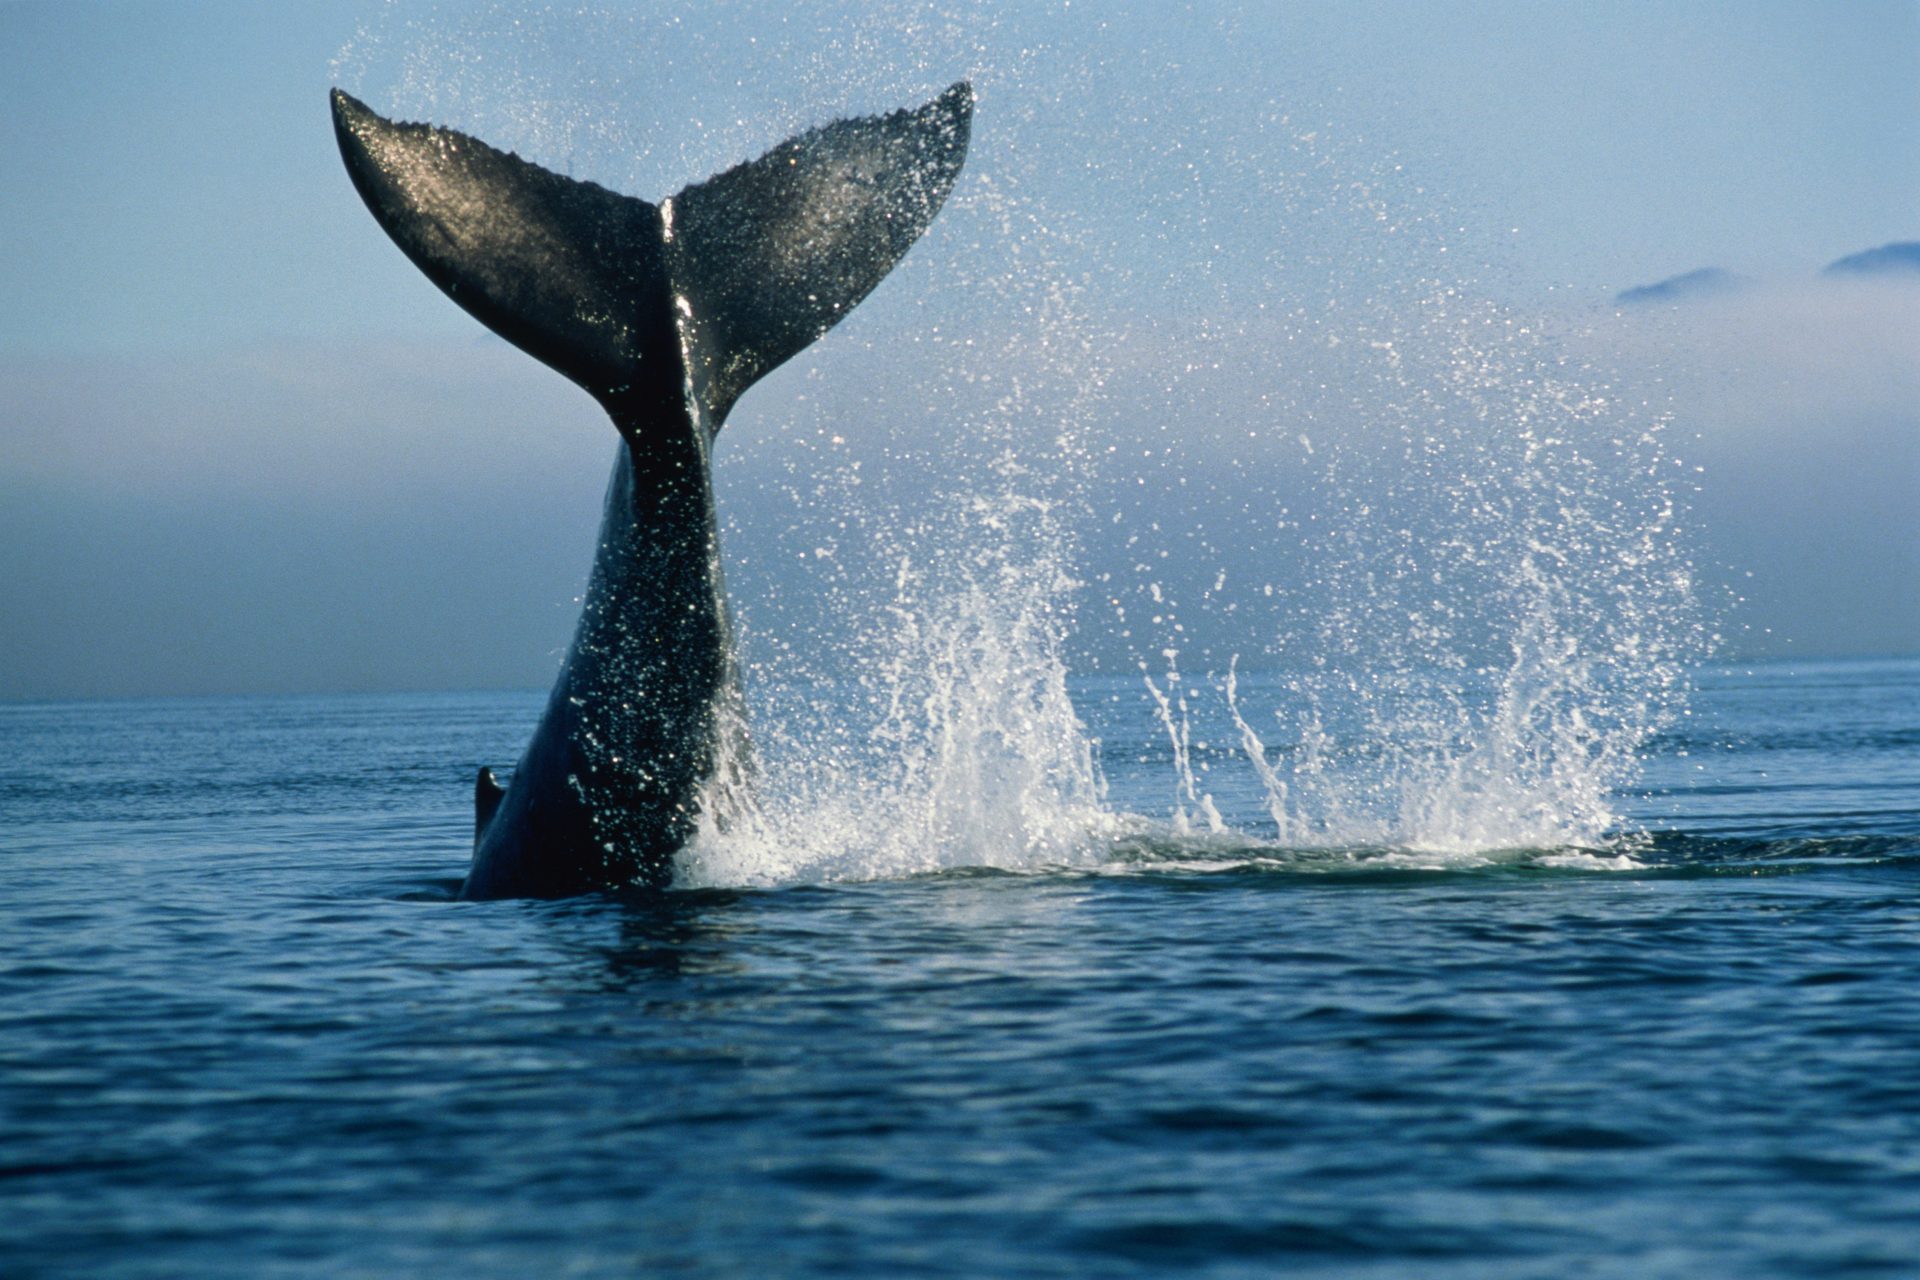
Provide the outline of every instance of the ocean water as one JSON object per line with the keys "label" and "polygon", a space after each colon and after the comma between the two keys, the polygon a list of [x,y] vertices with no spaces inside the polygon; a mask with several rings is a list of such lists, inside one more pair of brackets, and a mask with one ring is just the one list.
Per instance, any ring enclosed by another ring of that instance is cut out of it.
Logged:
{"label": "ocean water", "polygon": [[[766,822],[689,852],[685,888],[655,900],[459,903],[474,765],[510,761],[539,707],[539,693],[0,704],[0,1273],[10,1277],[523,1276],[1906,1276],[1920,1262],[1920,660],[1810,662],[1699,671],[1686,713],[1634,744],[1638,770],[1606,773],[1604,831],[1580,792],[1515,762],[1542,751],[1538,716],[1497,768],[1462,767],[1494,739],[1396,755],[1329,712],[1309,734],[1280,733],[1296,681],[1240,670],[1234,705],[1262,743],[1262,773],[1225,704],[1224,681],[1062,679],[1085,748],[1037,753],[958,705],[922,717],[940,747],[885,775],[804,776],[782,790],[777,732]],[[1504,846],[1558,804],[1564,835]]]}
{"label": "ocean water", "polygon": [[715,459],[761,772],[757,806],[682,852],[677,890],[659,897],[461,904],[475,768],[514,761],[541,707],[541,692],[0,705],[0,1277],[783,1276],[1884,1277],[1920,1272],[1920,659],[1705,668],[1722,602],[1696,568],[1694,432],[1645,369],[1616,376],[1584,317],[1517,304],[1430,173],[1338,106],[1378,69],[1330,69],[1319,101],[1260,47],[1014,6],[786,6],[743,51],[734,9],[385,5],[341,53],[336,79],[388,113],[444,123],[652,199],[840,113],[893,110],[968,73],[981,94],[966,173],[927,238],[849,322],[742,401]]}

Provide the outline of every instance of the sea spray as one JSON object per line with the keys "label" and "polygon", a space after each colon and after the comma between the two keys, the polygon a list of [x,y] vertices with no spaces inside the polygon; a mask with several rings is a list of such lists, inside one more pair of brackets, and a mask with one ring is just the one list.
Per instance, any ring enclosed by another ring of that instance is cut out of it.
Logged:
{"label": "sea spray", "polygon": [[1206,197],[1180,201],[1196,252],[1187,274],[1208,313],[1145,312],[1123,344],[1140,358],[1115,370],[1103,432],[1112,469],[1098,477],[1095,510],[1113,509],[1111,537],[1089,543],[1091,650],[1118,641],[1142,669],[1175,649],[1186,680],[1164,680],[1141,707],[1170,740],[1168,825],[1186,831],[1208,792],[1249,840],[1297,848],[1408,849],[1471,858],[1490,850],[1608,847],[1628,832],[1622,813],[1646,748],[1685,711],[1686,673],[1711,647],[1694,591],[1684,504],[1691,473],[1672,455],[1660,402],[1579,358],[1578,321],[1504,299],[1463,218],[1379,145],[1350,136],[1326,112],[1283,106],[1219,123],[1240,146],[1241,164],[1205,175]]}
{"label": "sea spray", "polygon": [[[1291,845],[1384,846],[1471,857],[1489,850],[1603,846],[1621,834],[1619,802],[1650,739],[1684,711],[1685,669],[1704,647],[1657,418],[1620,407],[1608,389],[1558,374],[1552,349],[1509,314],[1454,299],[1446,311],[1408,313],[1418,328],[1390,343],[1395,357],[1352,385],[1387,402],[1421,379],[1419,415],[1364,414],[1344,432],[1321,432],[1315,471],[1322,505],[1348,517],[1326,523],[1310,542],[1318,572],[1301,599],[1275,610],[1279,636],[1266,655],[1283,674],[1266,712],[1279,727],[1259,733],[1232,660],[1221,692],[1248,764],[1260,778],[1273,828],[1264,834]],[[1471,327],[1452,323],[1461,308],[1476,316]],[[1268,755],[1270,742],[1290,745],[1280,761]]]}
{"label": "sea spray", "polygon": [[1175,649],[1164,653],[1167,663],[1164,692],[1151,675],[1143,673],[1143,681],[1153,701],[1157,720],[1168,741],[1173,767],[1175,794],[1173,834],[1184,837],[1194,834],[1196,820],[1209,834],[1220,834],[1226,828],[1211,793],[1201,790],[1193,759],[1194,747],[1190,710]]}
{"label": "sea spray", "polygon": [[[1305,286],[1284,264],[1246,282],[1213,280],[1225,311],[1203,328],[1204,350],[1154,349],[1137,334],[1104,334],[1118,354],[1096,360],[1085,321],[1026,274],[971,265],[973,287],[1002,293],[1031,321],[944,347],[945,368],[922,399],[944,424],[934,448],[910,432],[863,473],[853,461],[815,489],[810,514],[849,532],[807,564],[832,564],[835,611],[872,619],[839,653],[859,656],[850,690],[810,713],[860,724],[838,752],[823,751],[799,718],[773,714],[768,821],[749,835],[702,842],[686,866],[689,883],[883,876],[956,866],[1037,867],[1287,849],[1442,865],[1520,855],[1623,866],[1621,802],[1650,740],[1684,711],[1685,669],[1704,650],[1662,418],[1563,354],[1544,324],[1444,276],[1446,237],[1420,217],[1395,222],[1381,181],[1313,216],[1343,215],[1351,255],[1373,256],[1367,288],[1329,294],[1318,316],[1291,307],[1277,323],[1259,302]],[[1080,635],[1077,581],[1092,576],[1125,644],[1160,656],[1163,674],[1136,656],[1150,716],[1166,743],[1169,806],[1136,817],[1104,808],[1097,753],[1069,697],[1068,654],[1099,651],[1100,636]],[[1047,242],[1035,211],[989,187],[974,210],[1034,265]],[[1171,363],[1203,380],[1240,370],[1219,405],[1147,396]],[[960,478],[933,501],[880,503],[881,473],[919,467]],[[843,567],[893,565],[892,594],[878,609]],[[824,377],[814,412],[849,407]],[[768,683],[808,681],[806,665],[784,662]]]}
{"label": "sea spray", "polygon": [[[886,626],[869,639],[874,663],[862,677],[768,711],[757,803],[744,821],[706,830],[682,859],[682,883],[695,885],[877,878],[960,867],[1056,867],[1098,861],[1112,827],[1093,744],[1071,701],[1063,656],[1064,600],[1074,585],[1054,563],[1020,558],[1027,545],[1018,536],[922,566],[901,557]],[[960,523],[978,532],[1046,521],[1045,507],[1017,493],[968,499]],[[849,721],[866,726],[865,743],[818,735],[815,727]]]}
{"label": "sea spray", "polygon": [[[1657,412],[1566,355],[1543,322],[1475,278],[1476,232],[1383,148],[1343,127],[1338,93],[1270,83],[1251,44],[1223,41],[1187,59],[1141,58],[1135,34],[1079,7],[1042,21],[1007,5],[893,3],[794,9],[743,47],[733,18],[700,10],[410,8],[366,31],[342,62],[397,110],[479,130],[575,173],[643,194],[670,191],[835,114],[883,109],[965,71],[982,95],[973,162],[931,237],[837,333],[744,401],[720,439],[716,472],[756,748],[756,805],[698,841],[681,865],[683,883],[766,883],[980,865],[1031,867],[1221,845],[1478,857],[1489,850],[1609,847],[1642,750],[1684,707],[1686,665],[1703,650],[1677,497],[1684,484]],[[1105,798],[1097,742],[1068,694],[1109,672],[1125,672],[1143,724],[1168,742],[1166,807]]]}
{"label": "sea spray", "polygon": [[[681,883],[699,885],[877,878],[960,867],[1032,868],[1090,864],[1105,856],[1113,830],[1094,742],[1071,701],[1067,655],[1081,583],[1075,578],[1090,462],[1083,438],[1101,393],[1105,366],[1056,260],[1058,235],[1031,206],[999,189],[989,175],[958,196],[945,216],[989,232],[947,269],[970,298],[999,298],[1010,321],[951,339],[937,317],[926,324],[942,355],[921,384],[905,384],[885,349],[852,353],[874,376],[847,369],[816,377],[787,435],[803,445],[776,470],[760,456],[753,481],[794,506],[793,559],[821,603],[804,607],[803,644],[790,627],[748,626],[744,636],[759,758],[758,801],[749,820],[707,829],[681,859]],[[924,405],[924,417],[901,417],[900,402]]]}

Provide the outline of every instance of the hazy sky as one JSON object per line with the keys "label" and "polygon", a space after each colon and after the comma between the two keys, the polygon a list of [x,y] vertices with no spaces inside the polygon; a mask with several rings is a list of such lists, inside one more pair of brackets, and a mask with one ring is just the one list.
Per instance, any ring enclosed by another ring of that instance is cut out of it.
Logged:
{"label": "hazy sky", "polygon": [[[1064,290],[1104,365],[1088,439],[1130,440],[1178,403],[1195,333],[1244,374],[1221,385],[1224,400],[1263,405],[1269,381],[1319,376],[1261,343],[1338,345],[1338,315],[1380,308],[1385,290],[1454,269],[1472,293],[1554,320],[1579,358],[1620,361],[1674,414],[1672,449],[1701,471],[1690,532],[1704,584],[1728,583],[1748,598],[1726,627],[1733,652],[1845,652],[1919,648],[1920,318],[1910,290],[1832,291],[1815,274],[1833,257],[1920,234],[1920,3],[1539,3],[618,5],[129,3],[0,2],[0,217],[12,244],[0,261],[0,697],[543,684],[570,629],[614,437],[583,395],[487,335],[415,273],[375,228],[341,171],[323,100],[339,81],[381,110],[463,126],[559,169],[654,198],[832,115],[902,105],[968,74],[981,89],[975,149],[953,212],[858,317],[745,403],[725,440],[739,484],[736,589],[764,586],[827,510],[770,513],[758,499],[811,465],[798,440],[838,377],[858,377],[869,412],[938,415],[941,381],[977,381],[950,346]],[[1615,291],[1710,264],[1758,282],[1751,292],[1688,315],[1614,319]],[[1242,504],[1215,455],[1154,462],[1152,493],[1193,487]],[[1128,559],[1096,520],[1085,563],[1119,573]],[[1374,206],[1408,251],[1352,221]],[[1281,333],[1254,320],[1267,306],[1303,316]]]}

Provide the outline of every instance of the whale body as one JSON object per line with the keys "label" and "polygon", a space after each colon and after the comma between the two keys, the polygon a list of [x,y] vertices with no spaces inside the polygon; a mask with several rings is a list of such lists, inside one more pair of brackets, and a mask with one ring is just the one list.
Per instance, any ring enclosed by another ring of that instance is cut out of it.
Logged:
{"label": "whale body", "polygon": [[929,225],[958,177],[968,142],[974,94],[963,81],[919,108],[826,124],[656,204],[556,174],[452,129],[389,121],[337,88],[330,96],[336,132],[348,173],[377,221],[422,272],[483,324],[584,388],[604,407],[620,435],[593,567],[576,633],[537,728],[504,789],[486,767],[477,776],[474,857],[461,898],[565,897],[599,890],[662,889],[671,882],[674,856],[705,816],[721,826],[748,801],[750,751],[721,564],[710,460],[716,434],[746,388],[819,337],[872,290]]}

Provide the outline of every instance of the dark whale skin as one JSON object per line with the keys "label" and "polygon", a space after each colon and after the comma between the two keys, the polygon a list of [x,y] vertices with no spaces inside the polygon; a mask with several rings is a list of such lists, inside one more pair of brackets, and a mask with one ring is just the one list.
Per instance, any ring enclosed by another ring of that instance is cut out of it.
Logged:
{"label": "dark whale skin", "polygon": [[816,339],[872,290],[933,220],[957,178],[969,140],[973,93],[963,81],[920,108],[823,125],[656,205],[553,173],[454,130],[388,121],[338,89],[331,96],[336,133],[349,175],[378,222],[422,272],[485,325],[594,394],[621,435],[587,593],[575,636],[536,729],[503,792],[488,768],[477,777],[475,850],[461,898],[558,898],[599,891],[660,890],[671,884],[674,856],[706,818],[721,826],[749,800],[750,752],[721,562],[710,453],[730,408],[751,384]]}

